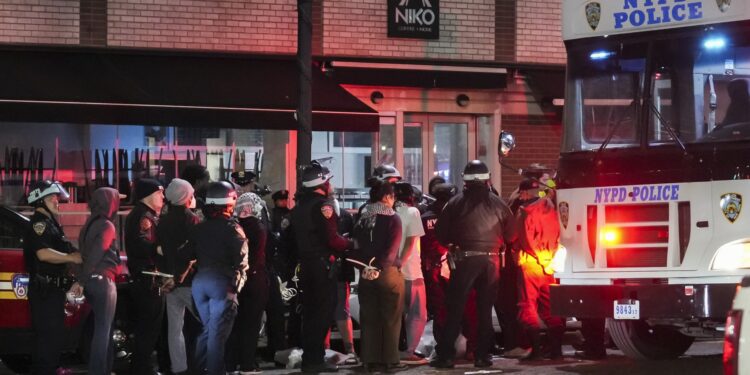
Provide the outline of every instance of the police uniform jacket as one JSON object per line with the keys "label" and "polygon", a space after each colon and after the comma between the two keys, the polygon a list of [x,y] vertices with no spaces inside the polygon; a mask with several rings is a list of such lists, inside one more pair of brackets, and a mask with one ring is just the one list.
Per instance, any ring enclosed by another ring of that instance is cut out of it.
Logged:
{"label": "police uniform jacket", "polygon": [[53,264],[39,260],[36,254],[38,250],[46,248],[65,253],[70,253],[76,251],[71,243],[66,240],[63,229],[55,219],[36,210],[30,220],[30,224],[24,236],[24,257],[27,269],[32,277],[36,275],[55,277],[65,276],[66,272],[66,264]]}
{"label": "police uniform jacket", "polygon": [[439,215],[436,225],[436,232],[438,240],[444,245],[454,244],[459,246],[462,251],[496,251],[503,246],[506,242],[511,243],[514,238],[514,218],[508,206],[497,196],[493,194],[483,185],[468,185],[466,189],[450,200]]}
{"label": "police uniform jacket", "polygon": [[[176,278],[185,272],[189,263],[185,261],[187,257],[180,257],[179,252],[185,250],[189,234],[200,221],[199,217],[189,209],[184,206],[176,206],[170,205],[166,214],[161,216],[156,230],[158,242],[162,248],[163,258],[163,265],[161,271],[175,276]],[[188,275],[181,285],[186,286],[190,285],[192,277]]]}
{"label": "police uniform jacket", "polygon": [[299,203],[292,211],[292,222],[294,237],[296,242],[299,259],[303,261],[330,257],[334,252],[342,252],[353,247],[353,242],[338,234],[338,218],[335,212],[334,204],[324,196],[313,192],[302,198]]}
{"label": "police uniform jacket", "polygon": [[222,217],[209,218],[205,221],[195,226],[189,235],[188,257],[197,260],[196,265],[199,271],[210,270],[218,272],[230,278],[234,278],[240,275],[244,280],[244,273],[248,266],[248,246],[245,234],[239,223],[233,219],[228,218]]}
{"label": "police uniform jacket", "polygon": [[128,267],[132,276],[136,278],[142,277],[141,272],[145,270],[154,270],[161,261],[160,256],[157,252],[157,241],[156,230],[158,223],[158,217],[156,212],[142,202],[138,202],[126,218],[125,235],[125,245],[128,258]]}
{"label": "police uniform jacket", "polygon": [[425,235],[420,238],[421,244],[421,250],[422,264],[424,269],[428,271],[441,265],[441,258],[449,250],[437,240],[436,226],[440,212],[441,213],[446,202],[444,201],[436,201],[429,205],[421,216],[422,223],[425,230]]}
{"label": "police uniform jacket", "polygon": [[285,231],[288,227],[290,223],[291,210],[287,208],[279,207],[273,207],[271,214],[272,223],[271,230],[276,233],[281,233]]}

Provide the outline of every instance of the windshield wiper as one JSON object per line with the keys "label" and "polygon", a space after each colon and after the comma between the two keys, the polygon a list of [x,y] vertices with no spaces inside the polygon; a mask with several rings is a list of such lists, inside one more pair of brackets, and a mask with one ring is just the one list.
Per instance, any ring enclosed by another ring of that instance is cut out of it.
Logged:
{"label": "windshield wiper", "polygon": [[[600,146],[596,153],[597,157],[599,156],[602,151],[606,148],[611,141],[616,132],[617,131],[624,120],[624,118],[619,118],[618,120],[608,133],[607,136],[604,141]],[[636,102],[636,98],[635,100],[634,98],[629,106],[635,106]]]}
{"label": "windshield wiper", "polygon": [[662,114],[660,112],[656,107],[651,98],[648,99],[649,105],[648,107],[652,113],[654,113],[662,125],[667,131],[667,132],[675,143],[682,149],[683,153],[688,154],[688,152],[684,144],[678,136],[675,131],[667,120],[663,118]]}

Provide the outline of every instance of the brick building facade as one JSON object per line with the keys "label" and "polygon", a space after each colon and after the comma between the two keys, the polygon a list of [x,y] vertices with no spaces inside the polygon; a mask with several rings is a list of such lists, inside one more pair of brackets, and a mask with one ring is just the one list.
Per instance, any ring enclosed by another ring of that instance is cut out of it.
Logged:
{"label": "brick building facade", "polygon": [[[484,71],[485,76],[497,76],[499,69],[505,69],[506,84],[496,87],[483,86],[482,78],[466,80],[464,88],[453,84],[442,87],[437,77],[434,84],[349,81],[339,76],[335,68],[326,73],[387,118],[403,121],[404,115],[434,110],[433,115],[466,115],[471,128],[478,118],[491,118],[496,134],[502,127],[518,134],[519,146],[511,160],[520,166],[532,162],[555,164],[561,130],[560,109],[545,105],[557,92],[527,85],[524,80],[539,71],[563,75],[566,54],[561,37],[561,0],[534,3],[515,0],[443,0],[440,4],[440,34],[438,39],[390,38],[387,33],[387,2],[380,0],[313,0],[313,58],[324,68],[339,60],[366,64],[361,75],[377,76],[383,72],[379,64],[400,63],[408,74],[410,69],[443,69],[447,67]],[[85,47],[132,51],[201,51],[226,55],[292,55],[296,52],[297,32],[297,3],[288,0],[7,0],[0,3],[0,44],[17,48],[46,46]],[[517,177],[504,175],[502,186],[503,193],[507,194],[517,182]],[[376,91],[391,94],[381,104],[370,101],[370,95]],[[462,93],[472,99],[467,106],[457,105],[455,98]],[[403,166],[402,156],[396,151],[396,165]],[[468,150],[480,149],[478,144],[471,141]],[[448,81],[464,76],[448,74]]]}

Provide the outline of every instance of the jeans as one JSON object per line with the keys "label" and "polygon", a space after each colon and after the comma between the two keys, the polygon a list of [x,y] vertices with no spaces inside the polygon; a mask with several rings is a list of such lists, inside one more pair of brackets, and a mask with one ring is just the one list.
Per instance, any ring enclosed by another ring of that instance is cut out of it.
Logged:
{"label": "jeans", "polygon": [[426,297],[425,280],[422,278],[412,280],[405,280],[404,284],[405,294],[404,292],[405,300],[404,310],[405,318],[405,327],[407,342],[407,348],[406,353],[411,354],[415,352],[423,334],[427,320]]}
{"label": "jeans", "polygon": [[210,270],[204,270],[197,273],[192,283],[192,294],[203,326],[203,330],[197,340],[196,359],[201,369],[206,368],[209,375],[225,375],[225,350],[226,342],[231,332],[237,312],[237,296],[229,292],[231,282],[230,278],[218,272]]}
{"label": "jeans", "polygon": [[101,279],[95,278],[90,279],[86,284],[84,290],[86,297],[91,305],[94,319],[94,330],[91,344],[91,348],[88,367],[88,373],[92,375],[107,375],[111,374],[114,350],[114,344],[112,338],[112,325],[115,315],[117,299],[117,292],[115,283],[106,277]]}
{"label": "jeans", "polygon": [[197,316],[193,303],[192,292],[190,287],[177,287],[171,291],[166,295],[169,357],[171,361],[171,369],[173,373],[185,372],[188,368],[185,341],[183,332],[185,313],[187,309],[193,316]]}

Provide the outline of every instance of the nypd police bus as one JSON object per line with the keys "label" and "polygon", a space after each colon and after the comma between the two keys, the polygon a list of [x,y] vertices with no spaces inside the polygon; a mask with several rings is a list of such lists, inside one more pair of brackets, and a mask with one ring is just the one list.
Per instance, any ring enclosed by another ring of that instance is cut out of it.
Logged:
{"label": "nypd police bus", "polygon": [[568,57],[563,139],[559,166],[558,203],[561,225],[561,241],[566,250],[558,252],[556,275],[560,283],[552,288],[552,307],[556,314],[581,318],[607,318],[610,334],[619,348],[631,357],[654,359],[680,356],[697,337],[720,337],[737,283],[750,272],[750,68],[750,0],[567,0],[563,2],[563,31]]}

